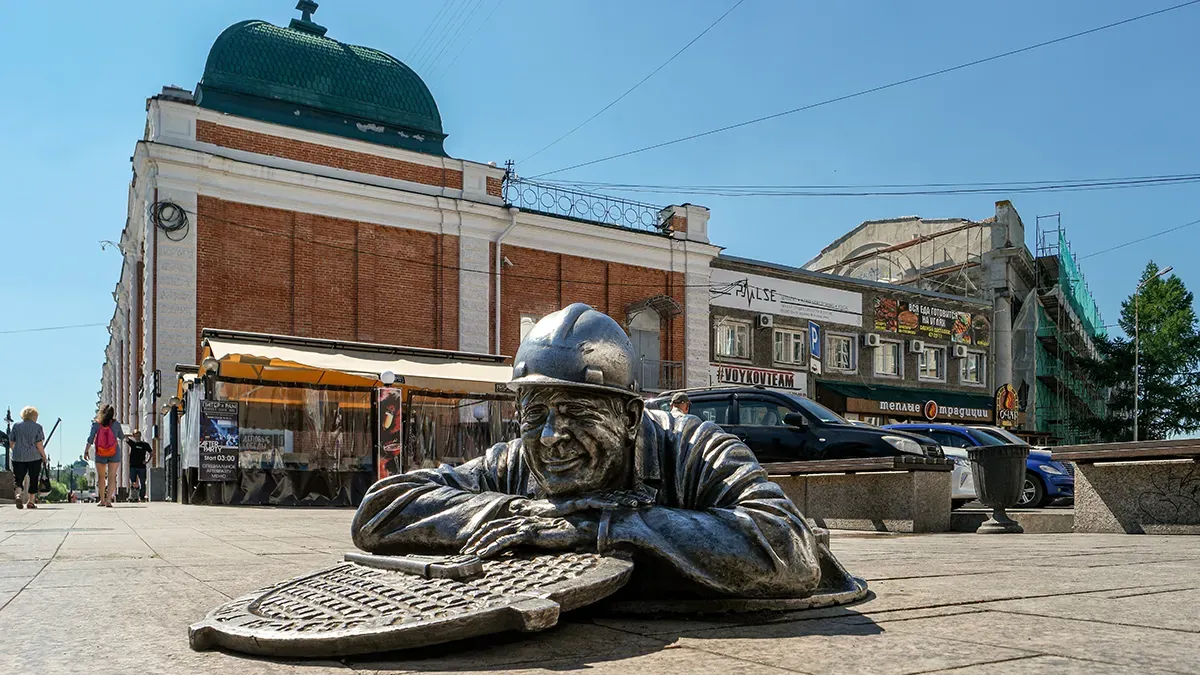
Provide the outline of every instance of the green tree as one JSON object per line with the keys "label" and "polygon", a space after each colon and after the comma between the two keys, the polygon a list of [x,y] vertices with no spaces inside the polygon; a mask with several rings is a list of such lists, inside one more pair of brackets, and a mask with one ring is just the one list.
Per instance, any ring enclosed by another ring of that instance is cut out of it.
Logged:
{"label": "green tree", "polygon": [[[1178,276],[1156,277],[1161,269],[1151,261],[1143,271],[1140,281],[1145,283],[1138,295],[1136,310],[1140,329],[1138,415],[1140,440],[1163,439],[1200,430],[1200,332],[1193,304],[1194,297]],[[1135,298],[1132,293],[1122,304],[1119,324],[1127,337],[1102,338],[1096,343],[1100,359],[1086,363],[1094,382],[1110,389],[1107,418],[1092,421],[1089,426],[1105,441],[1124,441],[1133,439]]]}

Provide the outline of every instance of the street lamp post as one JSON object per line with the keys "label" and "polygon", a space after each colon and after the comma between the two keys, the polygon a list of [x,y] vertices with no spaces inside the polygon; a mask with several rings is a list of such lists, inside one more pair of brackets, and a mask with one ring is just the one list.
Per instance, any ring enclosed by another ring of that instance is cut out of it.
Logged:
{"label": "street lamp post", "polygon": [[1139,440],[1139,409],[1140,387],[1140,337],[1139,314],[1139,303],[1140,293],[1143,287],[1152,280],[1163,276],[1173,270],[1173,266],[1168,266],[1153,276],[1141,282],[1136,288],[1134,296],[1135,304],[1135,360],[1134,379],[1135,383],[1134,396],[1134,420],[1133,439],[1135,443]]}

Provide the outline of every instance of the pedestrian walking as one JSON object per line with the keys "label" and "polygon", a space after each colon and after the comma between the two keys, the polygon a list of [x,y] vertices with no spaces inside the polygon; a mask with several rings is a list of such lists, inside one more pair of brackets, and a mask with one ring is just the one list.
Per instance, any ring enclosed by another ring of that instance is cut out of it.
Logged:
{"label": "pedestrian walking", "polygon": [[115,409],[110,405],[103,405],[92,424],[84,454],[85,460],[90,459],[90,452],[94,444],[96,451],[95,462],[97,473],[97,489],[99,496],[98,505],[112,508],[119,479],[119,469],[121,461],[121,453],[119,441],[124,438],[120,422],[115,420]]}
{"label": "pedestrian walking", "polygon": [[[31,406],[27,406],[19,413],[22,421],[12,427],[10,435],[11,451],[16,493],[15,500],[17,509],[29,508],[37,509],[36,501],[42,465],[48,461],[44,446],[45,438],[43,429],[37,422],[39,411]],[[28,489],[23,489],[26,478],[28,478]],[[23,501],[22,492],[26,495]]]}
{"label": "pedestrian walking", "polygon": [[154,451],[150,444],[142,440],[140,429],[135,428],[125,440],[129,447],[129,480],[130,494],[129,501],[134,502],[144,501],[142,497],[145,489],[147,476],[147,459],[153,464]]}

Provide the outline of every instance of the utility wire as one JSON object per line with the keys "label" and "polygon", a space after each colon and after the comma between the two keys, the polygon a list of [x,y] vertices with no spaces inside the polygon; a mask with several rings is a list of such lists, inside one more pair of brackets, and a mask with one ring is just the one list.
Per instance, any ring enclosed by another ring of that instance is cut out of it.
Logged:
{"label": "utility wire", "polygon": [[1031,45],[949,67],[806,105],[706,131],[564,167],[532,176],[536,178],[596,164],[736,129],[843,101],[860,97],[972,67],[1099,32],[1197,4],[1200,0],[1191,0],[1180,4]]}
{"label": "utility wire", "polygon": [[935,188],[936,184],[886,187],[865,186],[685,186],[614,184],[541,181],[537,183],[552,188],[584,190],[601,187],[618,192],[683,195],[701,195],[731,197],[869,197],[892,196],[933,196],[979,194],[1013,194],[1047,192],[1070,192],[1121,189],[1200,183],[1200,173],[1167,177],[1138,177],[1037,184],[1020,182],[988,184],[961,184]]}
{"label": "utility wire", "polygon": [[477,27],[475,31],[467,41],[466,41],[446,67],[437,74],[437,78],[444,76],[454,65],[457,61],[478,36],[482,29],[489,21],[503,2],[503,0],[497,0],[491,11]]}
{"label": "utility wire", "polygon": [[416,57],[424,47],[433,34],[435,28],[452,3],[450,2],[443,2],[440,9],[431,22],[426,28],[411,49],[407,58],[408,63],[414,63]]}
{"label": "utility wire", "polygon": [[1173,232],[1200,224],[1200,218],[1190,222],[1133,240],[1079,257],[1078,259],[1082,260],[1117,250],[1161,236]]}
{"label": "utility wire", "polygon": [[674,60],[712,29],[744,2],[744,0],[738,0],[735,4],[661,64],[622,94],[572,129],[519,162],[522,163],[529,160],[565,139],[598,117],[637,89]]}
{"label": "utility wire", "polygon": [[93,327],[108,326],[109,322],[95,323],[54,326],[34,328],[6,330],[0,331],[0,334],[15,334],[52,331]]}
{"label": "utility wire", "polygon": [[413,68],[418,71],[425,71],[435,57],[449,40],[449,36],[454,29],[455,25],[463,15],[472,0],[463,0],[452,18],[446,23],[438,42],[431,42],[428,50],[419,61],[420,65]]}
{"label": "utility wire", "polygon": [[476,2],[465,19],[445,42],[443,46],[426,66],[425,71],[431,73],[435,69],[444,56],[457,40],[463,29],[469,25],[483,5],[484,0],[476,0]]}

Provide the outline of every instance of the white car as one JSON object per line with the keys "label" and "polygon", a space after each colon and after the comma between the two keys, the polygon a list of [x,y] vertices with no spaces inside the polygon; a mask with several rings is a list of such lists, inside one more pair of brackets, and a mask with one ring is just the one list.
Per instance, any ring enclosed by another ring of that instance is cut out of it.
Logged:
{"label": "white car", "polygon": [[977,498],[973,481],[972,465],[968,458],[967,449],[948,446],[942,446],[945,457],[952,460],[954,464],[951,477],[951,499],[952,509],[956,509]]}

